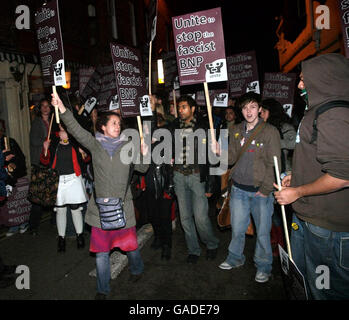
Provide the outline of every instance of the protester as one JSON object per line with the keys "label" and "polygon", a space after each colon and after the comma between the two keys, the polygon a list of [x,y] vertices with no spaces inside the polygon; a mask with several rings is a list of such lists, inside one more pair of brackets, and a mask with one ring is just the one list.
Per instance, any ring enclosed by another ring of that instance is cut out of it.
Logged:
{"label": "protester", "polygon": [[[50,139],[48,135],[52,111],[50,102],[47,98],[40,100],[39,109],[39,115],[35,118],[31,124],[30,135],[30,149],[31,165],[40,165],[40,155],[42,150],[43,144],[46,139]],[[45,208],[38,204],[32,203],[32,208],[30,213],[29,222],[29,230],[32,235],[37,235],[43,211]],[[50,136],[52,136],[55,130],[56,129],[52,128]]]}
{"label": "protester", "polygon": [[[181,96],[178,101],[178,110],[179,118],[173,121],[170,127],[172,132],[173,143],[175,144],[175,139],[181,139],[184,141],[182,150],[178,150],[181,154],[175,158],[174,167],[174,177],[175,191],[178,201],[181,224],[184,230],[188,252],[187,263],[196,264],[202,251],[198,239],[197,232],[207,248],[206,258],[212,260],[216,258],[218,245],[219,241],[213,233],[212,225],[208,213],[208,199],[217,189],[216,181],[215,177],[210,175],[209,168],[210,168],[207,157],[204,164],[199,163],[199,159],[202,155],[202,149],[208,150],[207,135],[208,124],[203,122],[199,117],[195,116],[196,103],[190,96]],[[200,128],[205,130],[205,136],[202,140],[195,143],[195,147],[190,149],[188,142],[193,136],[195,131]],[[189,152],[193,157],[195,163],[190,163]],[[176,128],[180,135],[175,133]]]}
{"label": "protester", "polygon": [[[91,152],[94,170],[95,186],[95,197],[107,197],[124,198],[129,178],[131,164],[128,164],[122,159],[123,155],[121,152],[125,145],[133,144],[120,136],[121,130],[121,120],[120,116],[112,112],[107,112],[98,116],[96,127],[97,132],[95,137],[89,132],[81,128],[70,111],[66,109],[59,97],[53,94],[53,104],[58,106],[61,113],[61,119],[65,124],[70,134],[80,143]],[[94,194],[90,199],[86,215],[86,221],[91,227],[90,251],[96,253],[97,278],[97,293],[94,299],[105,299],[110,291],[110,267],[109,254],[112,249],[117,247],[126,252],[129,260],[131,276],[129,281],[137,281],[141,276],[144,266],[138,247],[137,239],[135,215],[130,188],[128,188],[124,204],[124,209],[126,217],[126,226],[121,229],[107,231],[102,229],[101,227],[98,209],[94,199]],[[148,165],[141,164],[134,164],[134,169],[144,173],[148,169]],[[146,155],[148,150],[146,145],[142,143],[141,150],[143,156]]]}
{"label": "protester", "polygon": [[296,135],[296,131],[292,124],[291,125],[291,120],[284,110],[280,102],[274,99],[266,99],[262,101],[262,107],[260,115],[263,120],[269,123],[277,128],[279,132],[281,140],[281,148],[282,152],[281,157],[281,172],[291,171],[291,161],[290,156],[291,152],[295,147]]}
{"label": "protester", "polygon": [[[154,239],[151,248],[156,249],[161,249],[161,259],[170,260],[171,256],[172,240],[172,230],[171,209],[174,199],[173,169],[170,164],[163,163],[161,158],[165,156],[162,149],[161,154],[152,153],[152,161],[146,174],[144,181],[145,183],[143,197],[144,197],[143,204],[140,210],[145,212],[154,230]],[[155,129],[166,128],[167,123],[162,117],[161,113],[157,113],[157,118],[153,119],[153,124],[157,123],[157,126],[152,125],[151,137]],[[152,140],[151,150],[153,151],[162,141],[153,137]]]}
{"label": "protester", "polygon": [[[15,279],[16,278],[12,277],[15,272],[16,268],[16,266],[5,265],[3,262],[2,258],[0,256],[0,288],[5,288],[10,286],[14,284],[15,283]],[[0,205],[1,207],[4,203],[5,198],[6,199],[7,192],[6,190],[5,181],[7,177],[7,173],[5,169],[4,168],[4,156],[2,152],[0,152]]]}
{"label": "protester", "polygon": [[49,166],[57,170],[59,175],[59,180],[56,204],[54,210],[56,213],[56,222],[58,233],[58,239],[57,252],[65,252],[66,246],[65,238],[67,223],[67,209],[69,206],[76,233],[77,246],[78,250],[84,248],[85,244],[83,232],[83,226],[82,207],[83,203],[87,202],[88,198],[82,177],[82,173],[81,169],[83,161],[88,162],[89,158],[82,159],[84,152],[70,141],[71,140],[63,124],[60,124],[59,138],[54,140],[52,144],[50,140],[46,140],[43,145],[40,160],[42,164]]}
{"label": "protester", "polygon": [[[7,178],[5,182],[11,193],[14,187],[15,188],[18,179],[25,177],[27,173],[26,162],[25,157],[21,149],[15,139],[4,136],[5,132],[5,129],[2,125],[0,128],[0,147],[4,157],[5,162],[4,165],[7,170],[8,174]],[[17,233],[17,232],[24,233],[28,230],[28,223],[27,221],[18,225],[12,226],[9,228],[6,234],[7,237],[11,236]],[[6,143],[4,142],[6,138]]]}
{"label": "protester", "polygon": [[[282,181],[282,190],[274,193],[277,200],[283,206],[291,203],[294,210],[292,222],[291,245],[293,260],[305,278],[308,291],[312,299],[349,299],[349,252],[348,248],[349,230],[348,202],[349,196],[349,108],[344,108],[349,101],[349,61],[343,55],[332,53],[323,55],[301,62],[302,70],[298,87],[305,94],[307,105],[305,114],[301,122],[297,135],[292,167],[292,174],[285,177]],[[313,127],[315,116],[322,106],[332,102],[335,107],[319,115],[317,121],[317,130]],[[321,276],[324,280],[320,286],[318,266],[324,266],[328,271]],[[312,137],[317,131],[317,136]]]}
{"label": "protester", "polygon": [[[244,250],[245,240],[245,232],[250,222],[250,212],[256,225],[257,239],[254,260],[257,270],[255,278],[256,282],[267,282],[271,274],[273,258],[270,241],[271,219],[273,212],[273,197],[274,165],[273,156],[280,158],[280,137],[276,128],[266,123],[259,118],[260,106],[260,96],[254,93],[247,93],[238,100],[245,120],[234,128],[229,144],[229,163],[234,165],[231,176],[232,182],[230,202],[232,237],[228,250],[228,255],[225,261],[219,267],[226,270],[241,267],[245,262]],[[239,155],[244,146],[248,149]],[[249,142],[251,135],[253,139]]]}

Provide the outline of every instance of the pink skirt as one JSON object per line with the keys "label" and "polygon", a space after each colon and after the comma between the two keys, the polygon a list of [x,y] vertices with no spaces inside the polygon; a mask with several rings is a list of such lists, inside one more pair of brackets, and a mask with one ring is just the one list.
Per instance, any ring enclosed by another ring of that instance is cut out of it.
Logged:
{"label": "pink skirt", "polygon": [[96,227],[92,227],[91,231],[90,246],[90,252],[108,252],[117,247],[126,252],[129,251],[135,251],[138,247],[136,228],[137,227],[133,227],[125,229],[106,231]]}

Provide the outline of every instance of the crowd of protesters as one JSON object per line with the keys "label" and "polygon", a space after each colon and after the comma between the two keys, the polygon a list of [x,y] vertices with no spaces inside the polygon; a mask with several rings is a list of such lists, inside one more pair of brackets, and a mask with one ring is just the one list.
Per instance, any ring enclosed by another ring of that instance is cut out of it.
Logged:
{"label": "crowd of protesters", "polygon": [[[171,163],[158,164],[152,160],[150,164],[136,163],[124,164],[120,155],[125,145],[135,143],[122,136],[125,125],[131,126],[118,110],[97,113],[96,107],[89,116],[77,114],[81,104],[63,102],[57,94],[40,102],[40,115],[33,121],[30,135],[31,149],[31,163],[49,166],[57,169],[60,177],[56,204],[54,209],[58,234],[57,251],[64,253],[68,211],[73,219],[78,249],[85,246],[83,231],[84,222],[91,228],[90,251],[96,253],[97,279],[97,299],[105,299],[110,291],[110,274],[109,253],[115,246],[126,252],[130,264],[131,281],[137,281],[142,275],[144,267],[137,241],[136,228],[150,222],[154,232],[151,248],[161,251],[160,259],[171,260],[172,234],[177,220],[183,229],[187,248],[186,263],[197,264],[201,255],[201,242],[206,246],[206,260],[216,260],[219,241],[209,215],[209,200],[221,197],[220,177],[209,173],[214,165],[210,163],[208,153],[221,155],[225,148],[216,141],[227,140],[230,202],[231,240],[227,252],[226,259],[217,266],[224,271],[241,267],[245,262],[244,250],[246,229],[253,222],[256,234],[256,245],[253,259],[256,267],[255,281],[263,283],[271,278],[273,256],[278,256],[278,243],[286,249],[280,204],[287,206],[288,220],[292,214],[291,244],[294,261],[304,276],[309,297],[315,299],[349,299],[349,218],[345,213],[349,191],[349,138],[349,111],[345,104],[349,102],[349,61],[339,54],[328,54],[303,62],[298,87],[306,98],[304,117],[300,124],[295,125],[276,99],[261,99],[261,95],[251,92],[230,99],[227,108],[214,108],[213,114],[216,142],[209,139],[210,130],[206,106],[199,106],[191,96],[181,96],[175,105],[163,96],[155,95],[151,97],[152,112],[151,128],[144,127],[144,134],[151,136],[151,146],[142,141],[139,155],[141,160],[161,144],[162,139],[152,135],[159,127],[169,131],[174,151],[176,138],[186,142],[198,129],[204,129],[207,135],[192,146],[184,142],[178,154],[170,155]],[[101,228],[96,197],[112,197],[123,198],[125,193],[126,227],[107,232]],[[33,235],[38,235],[40,218],[45,207],[33,204],[29,223],[9,230],[9,235],[28,228]],[[317,265],[329,265],[331,278],[329,290],[320,290],[316,285]],[[315,112],[322,105],[334,101],[337,108],[330,110],[317,121],[317,141],[311,141]],[[48,136],[49,119],[52,112],[51,104],[60,110],[61,124]],[[282,179],[282,191],[275,183],[274,155],[277,157]],[[205,145],[205,162],[202,158],[200,144]],[[15,158],[23,156],[19,151]],[[11,161],[7,155],[4,161]]]}

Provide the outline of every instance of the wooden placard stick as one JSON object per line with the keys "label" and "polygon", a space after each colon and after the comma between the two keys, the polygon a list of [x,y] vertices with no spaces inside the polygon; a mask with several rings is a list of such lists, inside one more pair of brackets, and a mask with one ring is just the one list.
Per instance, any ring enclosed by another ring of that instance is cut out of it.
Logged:
{"label": "wooden placard stick", "polygon": [[5,149],[6,151],[10,151],[9,140],[7,136],[4,136],[4,143]]}
{"label": "wooden placard stick", "polygon": [[141,145],[143,142],[143,137],[144,139],[143,135],[142,124],[141,120],[141,116],[137,116],[138,127],[140,135]]}
{"label": "wooden placard stick", "polygon": [[85,107],[84,103],[79,110],[78,113],[78,115],[81,115],[83,112],[85,108]]}
{"label": "wooden placard stick", "polygon": [[[287,223],[285,209],[284,205],[281,205],[282,216],[283,224],[285,235],[286,242],[287,246],[288,255],[291,261],[293,261],[292,256],[290,241],[288,233]],[[277,157],[275,156],[273,156],[274,161],[275,173],[277,180],[278,188],[280,192],[282,189],[281,185],[280,176],[278,165]]]}
{"label": "wooden placard stick", "polygon": [[148,76],[149,80],[148,81],[148,87],[149,97],[152,93],[151,92],[151,68],[152,52],[152,41],[150,41],[149,46],[149,57],[148,66],[149,64]]}
{"label": "wooden placard stick", "polygon": [[209,94],[208,86],[207,82],[204,82],[204,87],[206,100],[208,115],[210,128],[212,143],[216,141],[214,131],[213,122],[212,113],[212,109]]}
{"label": "wooden placard stick", "polygon": [[[59,115],[58,106],[54,106],[55,110],[56,118],[56,123],[59,124],[60,122]],[[56,86],[54,86],[56,85],[52,86],[52,90],[55,95],[57,95]]]}
{"label": "wooden placard stick", "polygon": [[[54,116],[53,112],[52,114],[49,127],[47,138],[46,140],[49,140],[50,138],[51,130]],[[45,158],[47,154],[47,150],[45,150]]]}

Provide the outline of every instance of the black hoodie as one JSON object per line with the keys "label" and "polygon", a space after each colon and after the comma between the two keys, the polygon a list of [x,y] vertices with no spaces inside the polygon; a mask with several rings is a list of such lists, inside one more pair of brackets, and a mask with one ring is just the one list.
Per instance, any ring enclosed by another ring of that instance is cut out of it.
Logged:
{"label": "black hoodie", "polygon": [[[334,177],[345,180],[349,180],[349,108],[335,108],[328,111],[319,116],[317,125],[318,131],[316,143],[310,144],[313,127],[312,128],[315,112],[320,106],[330,101],[339,100],[349,101],[349,60],[339,54],[331,53],[316,57],[302,63],[302,71],[305,85],[308,95],[308,108],[299,127],[299,140],[296,144],[293,160],[291,185],[295,187],[313,182],[326,173]],[[292,205],[299,218],[315,225],[337,232],[349,232],[349,188],[345,188],[338,191],[322,195],[308,196],[300,198]]]}

